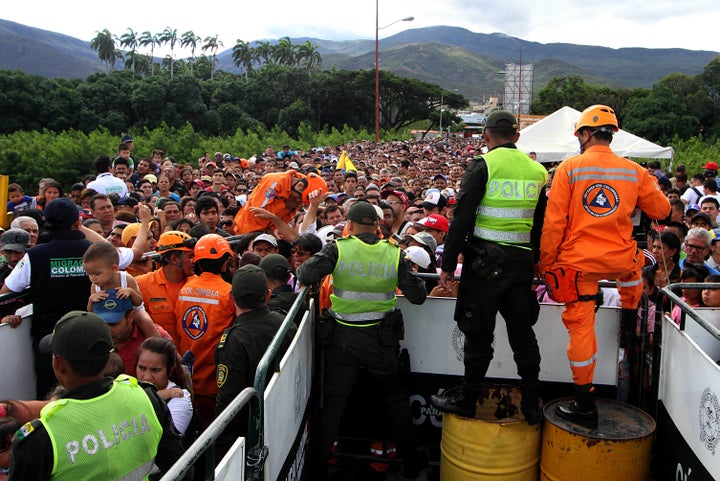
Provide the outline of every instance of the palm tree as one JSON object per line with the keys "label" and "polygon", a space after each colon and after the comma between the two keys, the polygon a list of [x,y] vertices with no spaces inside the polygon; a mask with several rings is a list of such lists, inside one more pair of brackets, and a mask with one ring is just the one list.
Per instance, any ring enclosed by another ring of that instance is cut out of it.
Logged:
{"label": "palm tree", "polygon": [[252,64],[256,57],[256,53],[251,44],[238,39],[235,46],[233,47],[232,55],[233,61],[236,67],[244,67],[245,73],[245,80],[247,84],[249,71],[252,69]]}
{"label": "palm tree", "polygon": [[131,63],[133,74],[133,78],[135,77],[136,65],[136,52],[138,44],[138,37],[136,32],[132,28],[128,28],[126,33],[121,36],[119,40],[121,46],[129,48],[130,63]]}
{"label": "palm tree", "polygon": [[181,43],[181,47],[185,47],[189,46],[191,50],[190,64],[190,68],[191,76],[193,73],[193,64],[195,56],[195,51],[197,47],[199,42],[202,40],[200,36],[195,35],[195,34],[192,30],[188,30],[188,31],[182,34],[180,42]]}
{"label": "palm tree", "polygon": [[174,48],[178,40],[177,33],[177,29],[171,29],[170,27],[166,27],[159,35],[158,33],[158,39],[161,44],[169,44],[171,49],[170,62],[170,77],[173,78],[174,68]]}
{"label": "palm tree", "polygon": [[280,39],[278,43],[273,50],[273,58],[275,62],[281,65],[292,66],[295,64],[295,50],[289,37],[286,36]]}
{"label": "palm tree", "polygon": [[203,51],[210,50],[211,54],[211,80],[215,79],[214,78],[214,68],[216,64],[216,54],[219,48],[223,46],[222,42],[218,40],[218,35],[205,37],[204,42],[202,47],[201,47]]}
{"label": "palm tree", "polygon": [[98,51],[98,58],[102,61],[106,63],[108,74],[118,58],[114,37],[108,29],[104,29],[101,33],[96,31],[96,36],[90,41],[90,47]]}
{"label": "palm tree", "polygon": [[299,46],[297,51],[298,63],[304,62],[309,75],[314,70],[315,66],[318,66],[322,64],[322,59],[317,46],[311,44],[310,40],[306,40],[305,43]]}
{"label": "palm tree", "polygon": [[153,35],[148,31],[144,31],[141,35],[138,40],[139,45],[145,47],[150,44],[150,50],[151,76],[154,76],[154,48],[158,43],[157,35]]}
{"label": "palm tree", "polygon": [[262,59],[264,65],[269,64],[272,60],[273,47],[271,45],[269,41],[263,41],[261,42],[256,42],[255,50],[256,52],[256,56],[258,60]]}

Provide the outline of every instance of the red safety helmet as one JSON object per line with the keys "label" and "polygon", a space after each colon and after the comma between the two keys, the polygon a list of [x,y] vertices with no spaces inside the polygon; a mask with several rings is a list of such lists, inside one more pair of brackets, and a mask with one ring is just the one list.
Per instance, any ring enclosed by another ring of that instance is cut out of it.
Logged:
{"label": "red safety helmet", "polygon": [[229,242],[221,236],[217,234],[206,234],[197,241],[194,250],[194,260],[196,261],[204,259],[219,259],[226,254],[232,255],[232,251]]}

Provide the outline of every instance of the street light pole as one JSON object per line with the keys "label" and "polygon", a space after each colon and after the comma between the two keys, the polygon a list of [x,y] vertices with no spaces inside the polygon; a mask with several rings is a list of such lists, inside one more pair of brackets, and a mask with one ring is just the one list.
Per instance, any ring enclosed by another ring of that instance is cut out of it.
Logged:
{"label": "street light pole", "polygon": [[379,143],[379,85],[380,87],[379,78],[379,0],[376,0],[376,24],[375,55],[375,143]]}
{"label": "street light pole", "polygon": [[444,96],[444,92],[441,91],[441,96],[440,113],[439,126],[440,136],[442,137],[443,130],[442,127],[443,107]]}
{"label": "street light pole", "polygon": [[379,0],[376,0],[376,23],[375,54],[375,142],[378,143],[380,136],[380,111],[379,107],[380,89],[379,64],[379,30],[386,28],[400,21],[413,21],[414,17],[411,16],[399,19],[383,27],[379,27]]}

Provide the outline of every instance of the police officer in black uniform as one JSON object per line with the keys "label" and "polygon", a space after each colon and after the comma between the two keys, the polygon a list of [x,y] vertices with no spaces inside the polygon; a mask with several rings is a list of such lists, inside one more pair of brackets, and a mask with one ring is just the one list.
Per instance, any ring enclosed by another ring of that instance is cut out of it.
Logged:
{"label": "police officer in black uniform", "polygon": [[324,392],[323,406],[318,426],[314,434],[312,462],[316,480],[324,475],[328,457],[338,431],[342,415],[361,368],[365,369],[386,401],[390,421],[403,463],[405,477],[412,480],[424,466],[413,438],[412,422],[408,396],[402,381],[399,360],[399,341],[402,337],[402,319],[395,307],[395,289],[397,286],[412,304],[422,304],[426,298],[425,283],[415,274],[399,248],[378,237],[378,216],[374,206],[364,201],[354,203],[347,213],[347,227],[350,237],[328,244],[299,267],[297,273],[299,281],[306,285],[316,284],[327,274],[333,274],[332,307],[329,312],[333,319],[334,333],[325,349]]}
{"label": "police officer in black uniform", "polygon": [[[253,386],[257,367],[265,352],[275,336],[284,319],[282,314],[270,311],[266,304],[269,297],[269,291],[265,271],[256,265],[248,264],[238,269],[233,276],[232,291],[237,317],[230,328],[225,330],[215,351],[216,375],[218,390],[216,401],[216,414],[220,414],[244,388]],[[236,416],[234,423],[228,426],[216,442],[216,460],[221,459],[238,436],[247,436],[247,426],[248,416],[246,412]],[[297,330],[295,326],[291,325],[282,341],[280,356],[289,346]]]}
{"label": "police officer in black uniform", "polygon": [[[83,311],[70,311],[58,321],[53,332],[40,341],[40,350],[53,353],[53,367],[59,380],[68,391],[59,399],[52,402],[43,409],[40,419],[26,423],[14,436],[8,481],[66,479],[82,480],[105,479],[146,479],[155,463],[162,471],[168,470],[180,457],[184,451],[166,404],[157,396],[155,387],[124,375],[115,380],[102,374],[112,350],[112,338],[107,324],[95,314]],[[192,479],[192,467],[185,478]]]}
{"label": "police officer in black uniform", "polygon": [[440,282],[447,289],[454,276],[459,254],[463,254],[463,265],[454,317],[460,330],[465,334],[464,357],[465,375],[463,385],[441,396],[433,395],[430,401],[441,410],[467,417],[474,417],[476,404],[481,392],[481,386],[493,356],[493,340],[497,313],[501,314],[506,324],[509,341],[521,380],[522,397],[521,410],[530,425],[541,423],[542,417],[539,402],[540,353],[533,327],[539,315],[539,305],[532,287],[534,264],[539,258],[539,243],[546,203],[544,188],[548,178],[545,168],[517,149],[515,143],[519,137],[516,118],[510,112],[499,110],[489,114],[483,134],[489,151],[470,165],[463,178],[445,244]]}

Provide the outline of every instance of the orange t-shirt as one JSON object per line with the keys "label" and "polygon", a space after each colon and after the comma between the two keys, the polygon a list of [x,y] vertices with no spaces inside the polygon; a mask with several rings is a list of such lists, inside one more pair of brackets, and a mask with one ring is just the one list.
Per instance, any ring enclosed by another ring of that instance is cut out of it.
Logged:
{"label": "orange t-shirt", "polygon": [[175,310],[177,321],[176,329],[180,338],[179,351],[182,356],[189,349],[195,357],[192,376],[194,393],[200,395],[216,395],[217,387],[214,357],[215,349],[224,330],[231,325],[235,317],[235,307],[231,292],[231,285],[217,275],[205,272],[187,281],[180,291]]}

